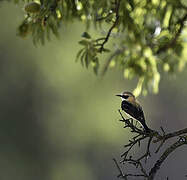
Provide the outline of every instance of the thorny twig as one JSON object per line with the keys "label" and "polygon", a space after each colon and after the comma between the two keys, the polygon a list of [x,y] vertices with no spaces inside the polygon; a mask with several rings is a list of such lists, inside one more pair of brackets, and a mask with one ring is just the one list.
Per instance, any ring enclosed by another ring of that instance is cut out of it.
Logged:
{"label": "thorny twig", "polygon": [[[163,128],[161,126],[161,130],[162,134],[156,131],[152,131],[149,133],[147,133],[143,130],[137,127],[136,126],[131,119],[125,119],[122,114],[120,110],[119,111],[120,115],[122,119],[120,121],[125,123],[124,129],[125,128],[130,128],[131,132],[137,134],[131,139],[130,139],[128,144],[124,145],[125,149],[126,147],[127,149],[121,156],[123,159],[119,162],[125,164],[127,164],[126,163],[134,165],[135,168],[139,168],[140,174],[134,174],[124,173],[120,167],[116,160],[114,160],[115,163],[120,173],[119,177],[124,178],[122,179],[128,180],[128,177],[136,177],[136,178],[140,177],[144,177],[144,179],[149,180],[153,180],[156,174],[160,168],[162,164],[169,155],[179,147],[185,144],[187,144],[187,136],[185,135],[187,132],[187,128],[171,133],[166,134]],[[153,166],[149,171],[149,173],[147,173],[143,163],[142,164],[142,159],[145,159],[145,164],[147,161],[147,157],[151,156],[150,148],[151,144],[161,142],[157,149],[156,149],[155,153],[157,153],[163,145],[167,139],[173,138],[174,137],[178,137],[179,139],[173,144],[166,148],[166,149],[160,157],[154,164],[153,162]],[[130,155],[132,149],[135,145],[139,145],[140,147],[140,143],[147,139],[148,137],[148,141],[146,147],[145,153],[138,158],[135,159],[132,155]]]}
{"label": "thorny twig", "polygon": [[133,132],[134,132],[138,134],[139,135],[137,135],[131,140],[128,141],[130,142],[123,147],[128,148],[127,151],[126,151],[120,156],[124,158],[121,162],[124,162],[128,155],[131,149],[137,144],[140,146],[141,141],[147,138],[149,138],[147,145],[146,153],[137,160],[139,161],[145,158],[145,161],[149,155],[150,157],[150,145],[153,138],[153,133],[147,134],[142,130],[136,127],[133,123],[133,121],[128,120],[130,119],[125,119],[122,114],[120,110],[119,111],[119,112],[122,118],[122,120],[119,120],[125,123],[124,129],[125,128],[130,128],[132,133]]}
{"label": "thorny twig", "polygon": [[130,176],[131,177],[148,177],[148,176],[142,166],[141,166],[143,174],[129,174],[131,173],[127,174],[124,174],[116,159],[114,157],[113,160],[115,163],[117,168],[120,173],[117,177],[120,178],[122,178],[126,180],[128,179],[126,178]]}
{"label": "thorny twig", "polygon": [[126,163],[127,161],[128,163],[134,165],[137,169],[139,167],[141,172],[143,173],[145,177],[148,177],[148,175],[141,162],[137,160],[134,160],[130,158],[131,159],[125,159]]}
{"label": "thorny twig", "polygon": [[125,176],[123,172],[116,159],[114,157],[113,160],[116,165],[116,166],[120,173],[117,177],[121,177],[125,179],[126,180]]}
{"label": "thorny twig", "polygon": [[137,161],[139,161],[145,158],[145,162],[146,162],[148,157],[151,156],[150,149],[151,142],[153,138],[153,136],[150,136],[148,142],[145,154],[143,155],[139,158],[138,159]]}
{"label": "thorny twig", "polygon": [[134,147],[137,143],[140,144],[140,141],[146,138],[148,138],[144,136],[142,137],[141,137],[133,141],[130,140],[130,143],[124,146],[125,148],[129,147],[128,150],[124,152],[124,153],[120,156],[125,158],[120,162],[124,162],[124,161],[132,148],[133,148],[133,145]]}

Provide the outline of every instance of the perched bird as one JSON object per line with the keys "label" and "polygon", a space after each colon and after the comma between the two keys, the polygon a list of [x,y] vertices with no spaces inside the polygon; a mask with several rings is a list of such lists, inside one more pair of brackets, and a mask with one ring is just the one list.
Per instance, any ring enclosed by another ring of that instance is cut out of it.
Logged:
{"label": "perched bird", "polygon": [[121,106],[122,110],[126,113],[128,117],[132,118],[140,122],[144,128],[146,133],[148,133],[152,130],[150,129],[149,129],[145,122],[145,119],[143,111],[141,106],[136,99],[134,95],[130,92],[124,92],[121,94],[115,95],[121,97],[122,101]]}

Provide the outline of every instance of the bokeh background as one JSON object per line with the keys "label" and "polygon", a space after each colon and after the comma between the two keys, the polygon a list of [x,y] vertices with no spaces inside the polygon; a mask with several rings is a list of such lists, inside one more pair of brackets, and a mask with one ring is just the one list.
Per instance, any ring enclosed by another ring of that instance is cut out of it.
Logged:
{"label": "bokeh background", "polygon": [[[79,62],[75,64],[75,56],[80,47],[77,42],[80,40],[80,36],[84,29],[84,25],[77,22],[70,24],[62,24],[59,41],[54,38],[43,46],[34,46],[31,39],[22,39],[16,35],[16,29],[21,21],[24,13],[20,7],[10,2],[1,2],[0,7],[0,122],[0,180],[7,180],[98,180],[102,180],[117,179],[118,172],[112,160],[113,157],[120,158],[120,154],[124,151],[123,146],[131,135],[128,131],[123,129],[123,125],[118,121],[120,117],[118,111],[120,107],[120,100],[114,95],[125,90],[132,91],[135,86],[136,81],[130,81],[124,80],[122,71],[117,68],[109,70],[104,77],[95,76],[91,69],[86,69],[81,66]],[[187,114],[187,83],[186,79],[187,75],[186,69],[175,77],[167,74],[162,74],[159,95],[150,94],[145,97],[138,97],[144,109],[148,125],[153,129],[159,130],[161,125],[167,132],[177,130],[187,126],[187,122],[186,118]],[[187,157],[186,158],[187,147],[180,147],[164,164],[157,177],[157,180],[166,179],[167,174],[172,179],[178,179],[182,180],[187,173],[186,163]],[[183,58],[187,58],[187,52],[185,52]],[[137,154],[142,150],[137,149]],[[156,160],[157,156],[152,159]]]}

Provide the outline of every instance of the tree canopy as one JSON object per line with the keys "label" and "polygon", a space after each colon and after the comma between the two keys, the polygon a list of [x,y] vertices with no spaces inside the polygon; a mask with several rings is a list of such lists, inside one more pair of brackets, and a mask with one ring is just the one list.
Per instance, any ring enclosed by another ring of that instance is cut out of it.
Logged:
{"label": "tree canopy", "polygon": [[[24,9],[25,15],[18,28],[18,33],[20,37],[32,36],[34,44],[44,44],[46,40],[50,40],[51,35],[59,36],[59,30],[62,23],[67,23],[76,20],[83,22],[85,25],[85,32],[83,32],[79,42],[80,46],[80,50],[77,54],[76,60],[86,67],[92,66],[95,73],[101,72],[103,74],[111,67],[118,66],[124,74],[124,77],[129,79],[134,78],[138,78],[137,86],[134,91],[135,95],[139,95],[142,91],[144,95],[149,90],[157,94],[160,80],[160,74],[164,71],[171,74],[176,73],[184,68],[186,60],[183,53],[187,51],[186,41],[187,33],[186,25],[187,15],[187,4],[185,0],[98,0],[37,0],[33,1],[25,0],[15,0],[15,3],[24,3]],[[94,26],[97,32],[101,32],[99,37],[93,36],[89,31],[90,26]],[[103,66],[100,66],[100,60],[103,53],[109,53]],[[111,41],[113,46],[107,44]]]}

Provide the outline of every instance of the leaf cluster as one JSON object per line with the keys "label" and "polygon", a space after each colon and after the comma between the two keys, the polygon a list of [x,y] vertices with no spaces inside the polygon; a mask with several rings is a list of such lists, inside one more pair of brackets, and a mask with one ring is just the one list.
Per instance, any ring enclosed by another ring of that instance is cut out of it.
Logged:
{"label": "leaf cluster", "polygon": [[[83,39],[79,43],[83,48],[78,52],[77,57],[83,65],[87,67],[91,65],[96,73],[100,70],[103,73],[108,70],[108,67],[116,65],[122,69],[125,78],[131,79],[138,76],[138,82],[134,94],[137,95],[142,92],[146,94],[148,89],[157,94],[160,80],[160,73],[164,71],[172,74],[179,70],[181,71],[185,65],[185,60],[182,56],[186,41],[185,36],[187,32],[185,24],[187,17],[187,5],[184,0],[101,0],[43,0],[27,1],[23,0],[21,1],[25,2],[25,17],[18,29],[18,33],[22,38],[32,34],[34,44],[40,43],[44,44],[46,39],[50,40],[51,33],[57,36],[61,23],[70,22],[74,20],[78,20],[85,23],[87,30],[89,30],[90,25],[94,25],[96,29],[103,32],[100,37],[93,38],[86,32],[83,33]],[[104,52],[109,52],[104,67],[99,66],[100,59],[98,55]],[[105,47],[111,39],[114,47],[110,47],[110,53]],[[18,4],[21,0],[20,0],[15,0]]]}

